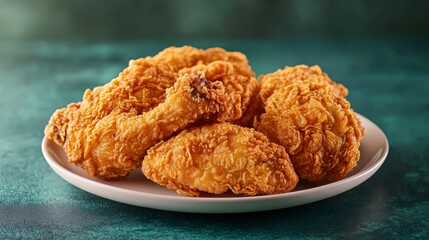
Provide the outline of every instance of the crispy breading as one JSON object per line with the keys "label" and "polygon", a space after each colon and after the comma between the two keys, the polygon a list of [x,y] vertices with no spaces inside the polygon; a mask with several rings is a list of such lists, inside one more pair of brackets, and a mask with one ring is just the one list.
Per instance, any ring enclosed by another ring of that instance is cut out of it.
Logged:
{"label": "crispy breading", "polygon": [[[227,94],[222,83],[218,81],[214,82],[207,81],[202,74],[185,74],[180,77],[172,88],[167,89],[165,101],[151,110],[141,114],[135,109],[125,112],[112,113],[102,118],[92,118],[98,114],[94,113],[99,110],[103,111],[104,107],[96,108],[82,108],[74,113],[73,120],[69,124],[67,131],[67,138],[64,144],[64,149],[67,154],[69,162],[82,166],[90,175],[108,179],[122,177],[140,166],[147,149],[176,132],[201,119],[209,121],[228,121],[236,119],[242,115],[239,106],[240,98],[238,94]],[[100,98],[117,98],[109,94],[101,94]],[[100,102],[112,102],[107,99],[100,99]]]}
{"label": "crispy breading", "polygon": [[267,137],[255,130],[228,123],[213,124],[198,126],[181,131],[178,135],[158,144],[149,150],[142,164],[142,171],[148,178],[159,184],[175,190],[180,194],[191,196],[200,196],[200,191],[218,194],[224,193],[229,190],[236,194],[252,195],[285,193],[291,191],[296,185],[299,180],[283,147],[269,141]]}
{"label": "crispy breading", "polygon": [[[188,46],[181,47],[171,47],[162,51],[155,56],[131,60],[128,67],[121,72],[118,77],[105,85],[96,88],[92,91],[87,90],[82,102],[69,104],[66,108],[58,109],[52,116],[45,129],[45,135],[62,147],[66,140],[68,124],[73,121],[74,111],[91,112],[91,118],[100,119],[112,113],[136,111],[140,114],[150,110],[165,100],[165,90],[173,85],[180,73],[195,73],[199,71],[214,73],[208,77],[206,73],[206,78],[211,81],[222,80],[228,91],[239,91],[243,100],[241,105],[243,113],[247,108],[250,97],[257,95],[258,83],[254,78],[255,74],[252,71],[244,54],[237,52],[228,52],[220,48],[199,49]],[[251,123],[255,114],[249,111],[245,115],[243,120],[239,120],[243,125]],[[227,68],[219,68],[223,63]]]}
{"label": "crispy breading", "polygon": [[150,110],[165,100],[165,90],[173,85],[178,75],[165,66],[155,63],[154,61],[142,58],[137,60],[131,60],[129,66],[110,82],[103,86],[96,87],[92,90],[86,90],[84,94],[82,102],[69,104],[66,108],[59,109],[52,115],[45,129],[45,135],[49,138],[54,140],[58,145],[63,146],[67,138],[69,124],[79,124],[74,116],[80,116],[81,112],[86,114],[93,121],[97,121],[112,113],[117,113],[134,111],[140,114]]}
{"label": "crispy breading", "polygon": [[230,62],[222,61],[215,61],[205,65],[197,65],[193,67],[183,69],[178,72],[180,74],[204,71],[207,79],[221,81],[224,85],[227,92],[240,94],[241,98],[241,109],[243,113],[243,117],[239,119],[234,123],[244,126],[251,126],[255,116],[259,113],[258,110],[262,109],[259,93],[260,88],[260,84],[252,75],[243,75],[236,65]]}
{"label": "crispy breading", "polygon": [[229,52],[221,48],[209,48],[205,50],[187,46],[182,47],[170,47],[165,49],[153,57],[154,60],[160,64],[164,64],[170,66],[174,72],[177,72],[184,68],[186,68],[198,65],[205,65],[212,62],[217,61],[222,61],[231,63],[235,66],[237,71],[242,75],[251,77],[255,77],[255,73],[252,71],[250,66],[246,57],[243,53],[239,52]]}
{"label": "crispy breading", "polygon": [[276,90],[265,102],[265,112],[255,124],[255,128],[265,134],[272,141],[284,146],[300,179],[306,179],[313,182],[334,181],[342,178],[356,166],[360,155],[359,148],[364,130],[359,120],[347,100],[333,91],[330,84],[326,82],[306,81],[298,81]]}
{"label": "crispy breading", "polygon": [[291,67],[287,66],[283,69],[279,69],[278,71],[260,76],[258,79],[261,83],[262,87],[261,88],[260,95],[264,103],[276,90],[281,89],[290,84],[300,81],[325,82],[329,84],[334,91],[340,96],[346,97],[348,93],[348,89],[341,84],[335,82],[329,78],[327,74],[322,71],[320,67],[316,65],[310,67],[306,65],[296,65],[298,66]]}

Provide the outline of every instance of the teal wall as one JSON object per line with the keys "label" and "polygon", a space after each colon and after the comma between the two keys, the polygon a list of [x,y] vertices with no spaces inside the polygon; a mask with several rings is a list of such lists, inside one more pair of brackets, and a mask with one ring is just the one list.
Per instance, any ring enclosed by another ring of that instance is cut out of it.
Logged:
{"label": "teal wall", "polygon": [[319,37],[390,37],[394,36],[415,37],[429,37],[429,1],[365,0],[291,0],[283,1],[227,0],[209,1],[199,0],[160,0],[156,1],[138,0],[123,1],[115,0],[95,1],[97,0],[0,0],[0,39],[29,39],[114,40],[174,38],[250,38]]}

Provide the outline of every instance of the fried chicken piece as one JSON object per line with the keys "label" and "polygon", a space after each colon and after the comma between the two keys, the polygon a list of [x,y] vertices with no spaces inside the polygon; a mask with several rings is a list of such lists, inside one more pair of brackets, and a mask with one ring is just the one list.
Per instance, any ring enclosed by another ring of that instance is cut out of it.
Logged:
{"label": "fried chicken piece", "polygon": [[[220,48],[212,48],[205,50],[185,46],[180,48],[174,47],[165,49],[154,57],[148,57],[130,61],[129,66],[119,74],[119,76],[106,85],[96,88],[92,91],[87,90],[82,102],[69,104],[66,108],[57,110],[52,116],[48,124],[45,129],[45,135],[60,146],[63,146],[65,141],[69,122],[76,121],[73,117],[76,111],[91,113],[91,119],[100,119],[112,113],[136,111],[142,113],[150,110],[165,100],[165,91],[174,84],[178,76],[180,70],[198,65],[198,71],[206,71],[206,69],[211,69],[210,63],[216,61],[226,61],[234,66],[235,72],[219,72],[219,76],[227,73],[230,79],[228,85],[232,85],[231,81],[235,79],[232,75],[240,73],[236,80],[245,84],[246,91],[241,92],[242,98],[246,100],[253,90],[246,81],[238,80],[243,78],[248,79],[254,78],[254,73],[252,72],[245,55],[237,52],[228,52]],[[211,81],[217,80],[210,77],[205,77]],[[184,70],[184,73],[197,72]],[[247,102],[243,102],[243,106],[247,106]],[[252,114],[248,112],[246,116]],[[231,91],[231,87],[227,88]]]}
{"label": "fried chicken piece", "polygon": [[80,116],[84,113],[87,114],[87,118],[93,121],[97,121],[112,113],[128,112],[134,111],[140,114],[150,110],[165,100],[165,90],[174,84],[178,74],[170,71],[168,67],[158,64],[152,60],[142,58],[137,60],[131,60],[129,66],[114,79],[110,82],[103,86],[97,87],[92,91],[88,90],[85,91],[82,102],[69,104],[66,108],[59,109],[52,115],[45,129],[45,135],[50,139],[55,141],[59,146],[63,146],[67,138],[67,129],[70,124],[80,124],[74,122],[81,121],[74,116]]}
{"label": "fried chicken piece", "polygon": [[[205,79],[203,74],[186,74],[179,78],[172,88],[167,89],[166,100],[151,110],[141,114],[135,108],[127,112],[114,112],[100,119],[94,119],[93,108],[88,108],[90,112],[80,111],[74,112],[73,121],[69,123],[66,140],[64,146],[69,162],[82,166],[91,176],[99,176],[106,179],[118,178],[125,176],[131,171],[140,166],[147,150],[158,142],[170,136],[174,133],[200,119],[205,119],[209,121],[227,121],[237,119],[242,115],[239,106],[240,97],[236,94],[226,94],[223,84],[219,81],[210,82]],[[106,94],[99,97],[112,97]],[[100,102],[110,102],[108,99]]]}
{"label": "fried chicken piece", "polygon": [[172,67],[173,71],[177,71],[181,74],[203,71],[206,73],[206,78],[210,80],[217,80],[222,81],[229,92],[236,92],[240,93],[242,100],[241,100],[243,116],[234,123],[244,126],[251,126],[253,122],[254,117],[259,114],[261,103],[259,94],[260,84],[255,78],[255,74],[252,70],[245,55],[239,52],[228,52],[221,48],[210,48],[206,50],[199,49],[188,46],[185,46],[180,48],[172,47],[165,49],[152,58],[158,62]]}
{"label": "fried chicken piece", "polygon": [[341,179],[356,166],[360,156],[359,148],[364,132],[362,125],[346,99],[333,92],[330,84],[325,82],[307,81],[293,83],[276,91],[266,100],[265,113],[261,115],[260,121],[255,123],[255,128],[266,135],[270,140],[284,146],[300,179],[306,179],[312,182],[333,181]]}
{"label": "fried chicken piece", "polygon": [[348,95],[348,90],[341,84],[336,83],[330,79],[326,73],[322,72],[321,68],[317,65],[310,67],[303,65],[296,65],[298,66],[290,67],[287,66],[283,69],[279,69],[278,71],[264,75],[261,75],[258,80],[261,82],[262,87],[260,93],[263,102],[265,102],[276,90],[281,89],[290,84],[300,81],[325,82],[329,84],[334,91],[340,96],[344,97]]}
{"label": "fried chicken piece", "polygon": [[177,72],[184,68],[188,68],[194,66],[201,65],[205,65],[215,61],[221,61],[228,62],[232,64],[236,67],[236,71],[245,76],[251,77],[255,77],[255,73],[252,71],[250,66],[246,57],[243,53],[239,52],[229,52],[221,48],[209,48],[205,50],[201,49],[194,48],[189,46],[178,47],[170,47],[165,49],[153,57],[156,62],[167,65],[171,67],[173,71]]}
{"label": "fried chicken piece", "polygon": [[201,191],[217,194],[223,193],[229,190],[236,194],[252,195],[265,194],[275,194],[289,192],[297,185],[298,178],[289,159],[283,147],[269,141],[267,137],[255,130],[228,123],[215,123],[217,124],[202,125],[183,130],[176,136],[151,148],[143,161],[142,168],[144,175],[153,181],[170,189],[176,190],[180,194],[191,196],[199,196]]}
{"label": "fried chicken piece", "polygon": [[242,75],[237,66],[229,62],[223,61],[214,61],[207,65],[199,65],[189,68],[185,68],[179,71],[180,74],[204,71],[207,79],[221,81],[224,85],[228,93],[238,93],[241,97],[241,109],[243,113],[243,117],[234,122],[242,126],[246,126],[250,127],[252,124],[255,116],[259,114],[258,110],[260,109],[261,102],[259,94],[260,84],[253,76],[247,75]]}

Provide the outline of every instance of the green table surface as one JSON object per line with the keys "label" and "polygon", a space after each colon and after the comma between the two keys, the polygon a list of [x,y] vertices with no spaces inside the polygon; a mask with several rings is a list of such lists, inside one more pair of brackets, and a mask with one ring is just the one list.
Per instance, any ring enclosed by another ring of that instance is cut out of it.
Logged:
{"label": "green table surface", "polygon": [[[249,40],[217,40],[167,41],[149,40],[138,42],[105,42],[101,43],[83,42],[39,41],[24,42],[0,41],[0,238],[35,238],[50,239],[76,238],[80,239],[99,238],[219,239],[280,238],[334,238],[427,239],[429,235],[429,42],[415,39],[385,39],[369,40],[327,39]],[[372,120],[383,130],[389,139],[390,151],[386,161],[376,174],[358,187],[331,198],[305,205],[273,211],[239,214],[194,214],[163,211],[127,205],[98,197],[73,186],[62,179],[49,167],[42,155],[40,146],[44,127],[54,110],[81,99],[84,90],[106,83],[116,76],[128,64],[128,60],[154,54],[166,47],[173,45],[180,46],[186,44],[204,48],[214,46],[245,52],[254,70],[258,75],[276,70],[286,65],[307,64],[317,64],[335,80],[347,86],[350,92],[348,99],[356,111]]]}

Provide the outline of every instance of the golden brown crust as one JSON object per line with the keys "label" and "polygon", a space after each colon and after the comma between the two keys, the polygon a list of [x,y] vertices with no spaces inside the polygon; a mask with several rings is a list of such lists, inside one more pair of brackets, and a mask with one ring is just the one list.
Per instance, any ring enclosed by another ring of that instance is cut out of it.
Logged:
{"label": "golden brown crust", "polygon": [[255,73],[252,71],[250,66],[246,57],[243,53],[237,52],[229,52],[221,48],[209,48],[205,50],[201,49],[194,48],[189,46],[178,47],[170,47],[165,49],[153,57],[154,60],[160,64],[164,64],[170,66],[174,72],[178,72],[182,69],[187,68],[194,66],[201,65],[205,65],[215,61],[221,61],[228,62],[232,64],[236,67],[238,72],[242,75],[251,77],[255,77]]}
{"label": "golden brown crust", "polygon": [[284,146],[292,161],[299,177],[314,182],[319,182],[325,180],[334,181],[342,178],[355,167],[359,159],[359,147],[364,131],[362,125],[346,99],[333,92],[330,84],[326,82],[298,81],[277,90],[266,100],[265,113],[261,115],[260,119],[255,125],[256,129],[267,135],[270,140]]}
{"label": "golden brown crust", "polygon": [[251,75],[243,75],[241,71],[237,67],[237,66],[230,62],[220,61],[215,61],[205,65],[199,65],[189,68],[185,68],[179,71],[179,74],[198,72],[204,71],[207,79],[221,81],[224,85],[228,93],[238,93],[241,97],[241,109],[243,113],[243,117],[237,120],[235,123],[243,126],[251,126],[253,119],[257,114],[259,109],[261,109],[261,104],[259,95],[260,83]]}
{"label": "golden brown crust", "polygon": [[171,71],[163,65],[159,65],[152,61],[147,59],[130,60],[130,65],[114,79],[110,82],[103,86],[97,87],[92,90],[86,90],[84,94],[82,102],[69,104],[66,108],[60,109],[54,113],[45,129],[45,135],[51,139],[57,139],[56,144],[63,146],[67,138],[67,130],[70,124],[84,125],[88,123],[79,123],[80,119],[75,118],[83,113],[87,114],[87,118],[91,119],[91,121],[97,121],[110,114],[117,113],[134,111],[140,114],[149,110],[165,100],[165,89],[172,86],[176,80],[177,74]]}
{"label": "golden brown crust", "polygon": [[229,123],[218,123],[185,129],[176,136],[151,148],[143,161],[142,170],[147,177],[157,183],[175,190],[180,194],[198,197],[201,191],[217,194],[223,193],[230,190],[236,194],[243,194],[248,195],[284,193],[292,190],[296,185],[298,180],[288,156],[283,147],[270,142],[264,135],[254,130]]}
{"label": "golden brown crust", "polygon": [[[294,188],[298,180],[291,163],[293,163],[299,177],[313,182],[334,181],[343,177],[355,167],[359,158],[359,145],[365,131],[345,97],[349,91],[342,85],[335,83],[317,66],[310,67],[303,65],[286,68],[260,77],[257,82],[244,54],[236,52],[228,52],[221,48],[199,49],[185,46],[180,48],[167,48],[155,56],[130,61],[130,65],[106,85],[85,91],[82,102],[70,104],[54,113],[45,129],[45,135],[63,148],[67,154],[69,161],[81,166],[91,175],[107,179],[120,178],[139,167],[149,148],[153,147],[144,161],[142,169],[147,177],[182,194],[196,196],[202,191],[219,194],[229,190],[237,194],[254,195],[287,192]],[[161,142],[195,123],[205,124],[186,129],[166,142]],[[259,132],[238,126],[255,126]],[[209,124],[214,122],[231,122],[235,123]]]}
{"label": "golden brown crust", "polygon": [[[224,86],[221,82],[210,82],[204,79],[204,75],[187,74],[180,77],[172,88],[167,89],[166,100],[151,110],[141,114],[135,109],[125,112],[112,113],[100,118],[91,117],[100,115],[96,113],[97,108],[82,108],[75,112],[67,130],[67,138],[64,144],[64,148],[70,162],[80,165],[92,176],[99,176],[107,179],[123,177],[136,168],[140,166],[147,149],[176,132],[201,119],[208,121],[228,121],[236,119],[242,115],[239,106],[240,97],[235,94],[226,94]],[[100,99],[100,102],[111,102],[107,99]],[[102,94],[99,98],[111,96]],[[86,97],[90,99],[91,95],[87,92]],[[102,112],[104,107],[100,106]]]}
{"label": "golden brown crust", "polygon": [[[82,102],[72,104],[54,113],[45,129],[45,135],[62,147],[66,141],[68,124],[73,120],[74,112],[81,108],[85,112],[91,111],[91,118],[100,119],[112,113],[135,111],[139,114],[149,111],[165,100],[166,90],[174,84],[181,70],[181,74],[202,71],[208,73],[212,71],[214,75],[205,74],[209,81],[223,80],[229,92],[240,91],[242,102],[242,111],[246,111],[249,97],[257,94],[252,86],[255,84],[254,73],[251,69],[244,54],[237,52],[228,52],[220,48],[199,49],[188,46],[182,47],[171,47],[162,51],[155,56],[131,60],[128,67],[121,72],[119,76],[106,85],[96,88],[92,91],[86,91]],[[232,70],[218,68],[222,63]],[[221,63],[210,64],[217,61]],[[239,83],[244,85],[236,87]],[[192,71],[187,70],[190,67]]]}
{"label": "golden brown crust", "polygon": [[311,67],[304,65],[296,65],[298,66],[291,67],[287,66],[283,69],[279,69],[278,71],[264,75],[261,75],[258,80],[261,82],[262,88],[260,92],[261,97],[264,103],[276,90],[281,89],[292,83],[300,81],[308,81],[321,83],[324,82],[329,84],[334,91],[336,93],[340,96],[344,97],[348,95],[348,90],[341,84],[336,83],[330,79],[326,73],[322,72],[321,68],[316,65]]}

